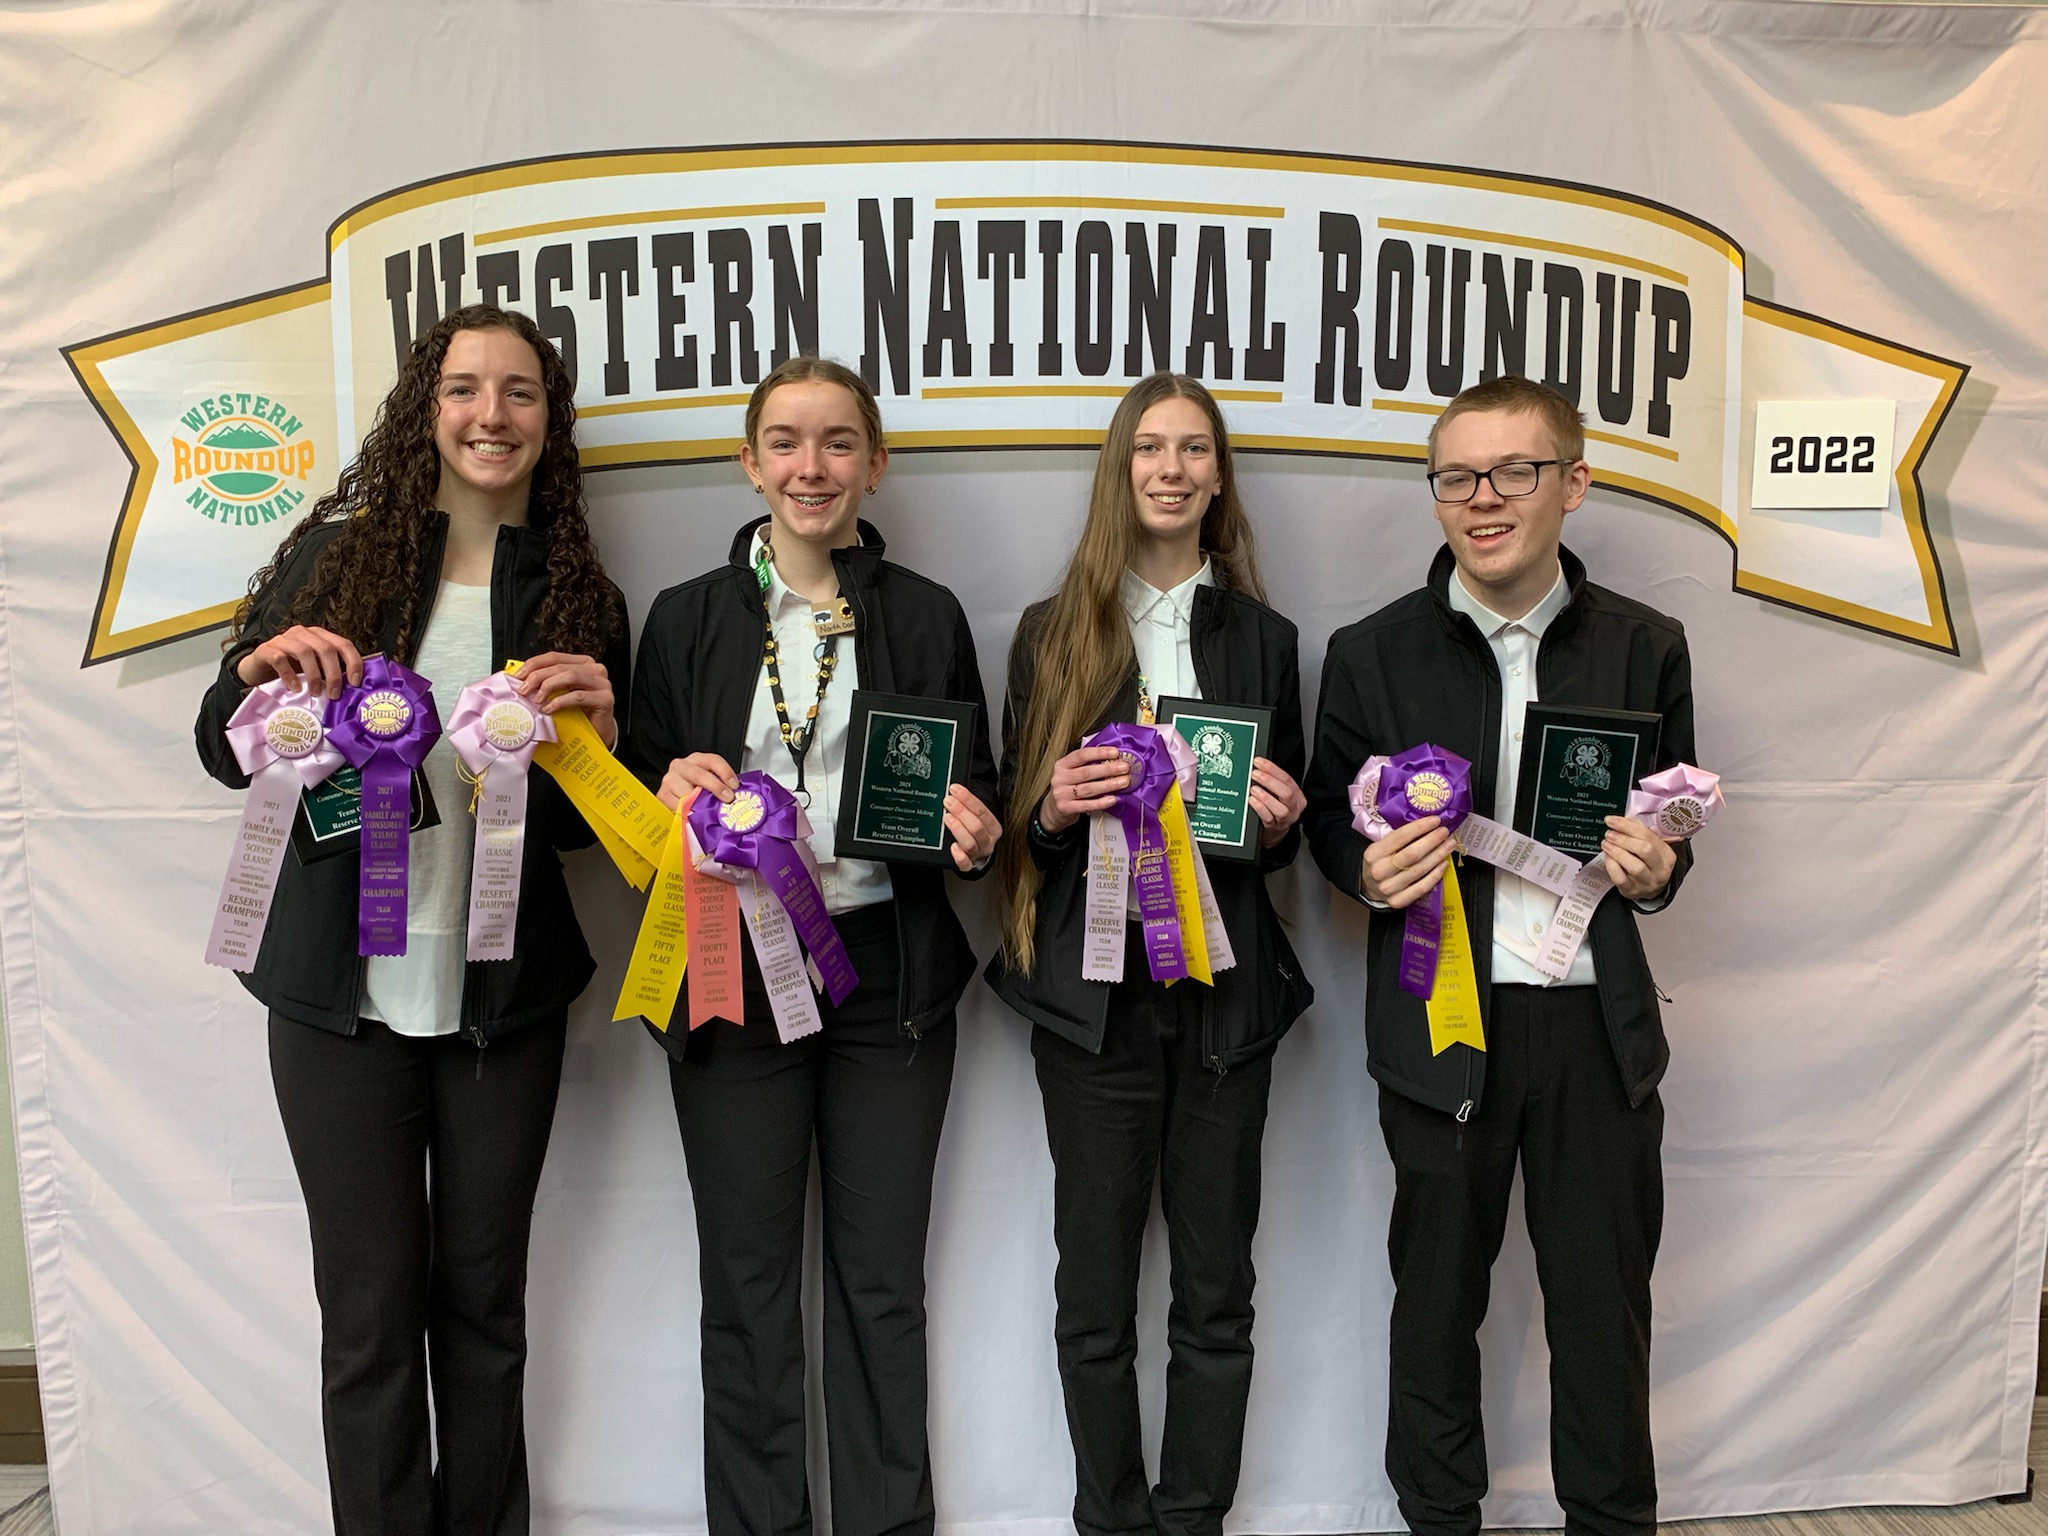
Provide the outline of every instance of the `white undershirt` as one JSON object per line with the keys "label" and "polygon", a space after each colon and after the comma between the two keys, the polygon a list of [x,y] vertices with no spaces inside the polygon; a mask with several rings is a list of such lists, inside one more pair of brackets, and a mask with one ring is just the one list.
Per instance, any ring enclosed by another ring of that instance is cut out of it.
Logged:
{"label": "white undershirt", "polygon": [[[1449,606],[1471,618],[1486,638],[1498,666],[1502,685],[1502,720],[1499,740],[1493,820],[1512,825],[1517,792],[1525,712],[1529,703],[1538,702],[1536,660],[1541,637],[1569,601],[1570,592],[1561,569],[1549,593],[1519,620],[1506,620],[1472,596],[1454,571],[1447,591]],[[1545,932],[1559,905],[1559,898],[1507,871],[1495,871],[1492,971],[1493,982],[1548,986],[1592,985],[1597,981],[1591,947],[1582,943],[1565,978],[1554,980],[1533,966]]]}
{"label": "white undershirt", "polygon": [[1209,560],[1205,558],[1197,573],[1164,593],[1126,568],[1122,576],[1120,597],[1126,612],[1143,687],[1154,702],[1163,696],[1202,697],[1191,654],[1191,622],[1196,588],[1216,585]]}
{"label": "white undershirt", "polygon": [[[447,1035],[459,1032],[475,825],[468,811],[472,790],[458,774],[458,760],[445,733],[430,749],[422,770],[438,811],[438,825],[410,834],[406,954],[367,959],[361,1016],[385,1022],[395,1033],[411,1036]],[[411,668],[431,683],[436,708],[444,724],[463,688],[492,674],[490,587],[442,582]]]}
{"label": "white undershirt", "polygon": [[[818,868],[819,884],[827,912],[834,915],[892,899],[893,889],[886,863],[834,856],[835,828],[850,725],[850,695],[860,686],[854,634],[839,636],[836,665],[819,710],[815,733],[804,759],[804,782],[809,797],[810,847]],[[813,653],[819,639],[811,624],[811,601],[789,588],[771,566],[770,586],[765,595],[782,665],[778,672],[791,725],[800,730],[817,694],[817,665]],[[783,741],[765,666],[758,670],[739,771],[763,770],[793,793],[797,786],[796,764]],[[764,533],[757,532],[747,554],[750,567],[758,558]]]}

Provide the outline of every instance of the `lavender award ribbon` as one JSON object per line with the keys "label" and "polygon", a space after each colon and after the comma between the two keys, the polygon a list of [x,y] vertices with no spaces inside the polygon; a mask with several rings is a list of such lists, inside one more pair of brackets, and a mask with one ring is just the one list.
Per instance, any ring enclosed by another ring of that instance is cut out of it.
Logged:
{"label": "lavender award ribbon", "polygon": [[[1379,771],[1375,809],[1388,828],[1396,828],[1433,815],[1453,834],[1471,812],[1470,762],[1447,750],[1426,743],[1390,757]],[[1408,907],[1404,927],[1399,985],[1412,995],[1427,1000],[1434,990],[1442,934],[1443,898],[1440,886]]]}
{"label": "lavender award ribbon", "polygon": [[361,773],[361,830],[359,878],[359,955],[402,955],[406,952],[412,771],[422,763],[442,730],[426,678],[379,654],[366,659],[363,683],[344,690],[328,738]]}
{"label": "lavender award ribbon", "polygon": [[755,770],[742,773],[731,801],[722,803],[709,793],[696,796],[686,820],[705,856],[703,872],[731,880],[738,874],[750,931],[782,1039],[786,1042],[821,1027],[796,942],[800,938],[816,968],[820,987],[836,1007],[852,993],[859,979],[825,908],[808,853],[809,823],[793,795],[767,773]]}
{"label": "lavender award ribbon", "polygon": [[466,959],[501,960],[511,958],[521,888],[529,766],[538,745],[558,739],[553,719],[529,705],[504,671],[462,690],[446,728],[450,744],[467,771],[478,776]]}
{"label": "lavender award ribbon", "polygon": [[254,968],[285,849],[302,790],[316,786],[344,764],[343,756],[328,742],[328,721],[333,704],[321,694],[289,686],[280,679],[256,686],[242,702],[226,726],[225,736],[242,770],[251,776],[234,852],[222,886],[205,957],[208,963],[244,972]]}
{"label": "lavender award ribbon", "polygon": [[1642,822],[1661,837],[1673,840],[1689,839],[1724,808],[1717,775],[1690,765],[1682,764],[1644,778],[1628,798],[1627,815]]}
{"label": "lavender award ribbon", "polygon": [[[1666,840],[1683,840],[1700,830],[1723,806],[1716,775],[1689,765],[1681,764],[1643,779],[1627,800],[1627,814]],[[1534,962],[1539,971],[1561,980],[1568,972],[1589,930],[1593,911],[1613,886],[1604,857],[1588,860],[1561,899],[1556,914],[1545,930],[1544,942]]]}
{"label": "lavender award ribbon", "polygon": [[[1112,817],[1121,831],[1131,888],[1135,890],[1150,976],[1157,980],[1178,980],[1189,973],[1159,810],[1168,795],[1179,791],[1177,764],[1162,730],[1153,726],[1113,723],[1085,739],[1083,746],[1109,746],[1123,753],[1132,782],[1115,796],[1113,806],[1096,821]],[[1123,879],[1118,878],[1114,856],[1107,861],[1091,856],[1091,878],[1089,887],[1090,931],[1100,940],[1084,950],[1084,979],[1114,981],[1122,979]],[[1114,972],[1109,972],[1111,926],[1114,930]]]}

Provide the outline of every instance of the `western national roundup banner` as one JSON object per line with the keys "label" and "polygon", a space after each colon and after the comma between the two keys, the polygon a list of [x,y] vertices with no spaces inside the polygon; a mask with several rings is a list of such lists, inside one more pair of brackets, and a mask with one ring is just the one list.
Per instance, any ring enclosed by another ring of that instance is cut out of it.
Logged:
{"label": "western national roundup banner", "polygon": [[[895,560],[959,596],[998,730],[1007,653],[1022,611],[1054,586],[1082,525],[1101,434],[1129,382],[1160,367],[1199,375],[1222,400],[1267,600],[1297,630],[1303,714],[1313,717],[1329,635],[1416,588],[1442,544],[1422,466],[1429,428],[1458,389],[1510,369],[1553,383],[1584,411],[1595,486],[1563,531],[1595,581],[1684,625],[1701,759],[1727,795],[1677,901],[1639,924],[1669,1036],[1650,1372],[1660,1520],[1988,1499],[2026,1486],[2048,1229],[2048,284],[2048,7],[1812,0],[386,0],[82,0],[0,7],[0,966],[32,1307],[11,1296],[0,1209],[0,1348],[33,1342],[57,1524],[69,1536],[304,1536],[331,1526],[307,1211],[274,1096],[265,1011],[204,952],[244,801],[199,768],[192,727],[235,600],[351,461],[410,341],[454,305],[491,301],[531,315],[573,368],[593,538],[638,630],[660,591],[716,567],[761,504],[733,462],[747,393],[782,356],[815,349],[873,381],[894,455],[866,514]],[[561,860],[597,974],[570,1014],[559,1101],[531,1228],[525,1408],[534,1536],[703,1536],[700,1250],[664,1052],[612,1014],[646,902],[589,848]],[[1266,884],[1316,999],[1274,1051],[1257,1237],[1253,1386],[1228,1536],[1354,1536],[1403,1526],[1385,1470],[1392,1171],[1362,1032],[1367,918],[1304,855]],[[926,1259],[931,1480],[937,1536],[1071,1536],[1075,1470],[1054,1343],[1052,1173],[1029,1026],[977,979],[962,998]],[[1547,1315],[1517,1200],[1480,1330],[1491,1527],[1553,1527]],[[1164,1222],[1154,1213],[1139,1281],[1135,1375],[1147,1458],[1159,1446],[1173,1302]],[[830,1524],[833,1428],[816,1371],[828,1297],[816,1227],[806,1269],[813,1521]],[[977,954],[994,946],[991,882],[948,882]]]}
{"label": "western national roundup banner", "polygon": [[[749,385],[792,351],[858,359],[902,448],[1075,447],[1098,443],[1107,407],[1136,376],[1166,368],[1201,377],[1232,410],[1237,445],[1255,451],[1419,460],[1434,415],[1462,388],[1505,372],[1542,378],[1582,407],[1598,482],[1695,517],[1733,546],[1735,590],[1938,649],[1955,649],[1917,472],[1967,370],[1961,365],[1748,295],[1741,245],[1702,219],[1615,191],[1477,170],[1312,154],[1101,142],[774,145],[580,155],[463,171],[367,200],[333,222],[325,279],[78,344],[66,356],[135,464],[85,651],[88,665],[221,624],[278,539],[349,457],[410,342],[449,308],[480,301],[524,309],[556,343],[577,379],[581,451],[592,469],[698,461],[732,454]],[[1775,515],[1748,506],[1755,402],[1829,398],[1895,400],[1888,501],[1880,517]]]}

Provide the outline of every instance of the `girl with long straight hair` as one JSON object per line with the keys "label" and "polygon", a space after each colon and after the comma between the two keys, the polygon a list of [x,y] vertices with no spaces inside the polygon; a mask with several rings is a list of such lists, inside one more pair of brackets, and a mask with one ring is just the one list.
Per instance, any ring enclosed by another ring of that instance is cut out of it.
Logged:
{"label": "girl with long straight hair", "polygon": [[[547,774],[530,771],[520,899],[509,960],[465,959],[473,838],[469,788],[445,736],[420,766],[441,820],[410,837],[406,943],[400,955],[359,956],[357,859],[284,860],[260,950],[243,983],[269,1010],[269,1053],[279,1108],[306,1202],[321,1320],[322,1411],[337,1536],[396,1531],[518,1536],[530,1526],[523,1410],[526,1263],[533,1203],[554,1115],[569,1006],[594,974],[555,852],[594,838]],[[445,716],[464,687],[524,658],[518,689],[540,712],[579,706],[606,740],[615,737],[613,689],[626,681],[628,635],[621,595],[604,573],[586,523],[571,384],[558,353],[527,317],[491,306],[457,308],[414,343],[355,460],[251,583],[195,727],[201,761],[225,785],[247,786],[224,730],[250,688],[277,679],[334,697],[364,679],[364,656],[379,652],[426,677]]]}
{"label": "girl with long straight hair", "polygon": [[968,620],[950,591],[884,558],[883,536],[858,514],[888,466],[881,417],[866,381],[837,362],[794,356],[759,382],[746,409],[741,464],[767,509],[737,530],[727,563],[657,597],[643,630],[626,759],[672,808],[693,791],[732,803],[743,772],[765,771],[807,808],[821,897],[859,982],[838,1004],[820,997],[821,1030],[782,1042],[752,946],[742,944],[742,1015],[689,1027],[683,1005],[657,1036],[665,1050],[695,1208],[700,1254],[705,1487],[711,1536],[778,1536],[811,1528],[806,1452],[802,1253],[811,1152],[820,1163],[824,1279],[823,1370],[833,1529],[862,1536],[913,1536],[933,1530],[934,1506],[926,1427],[925,1254],[934,1168],[955,1059],[954,1009],[976,966],[938,866],[840,856],[834,829],[855,689],[974,703],[978,709],[964,782],[950,785],[943,806],[955,874],[980,874],[1001,834],[981,678]]}
{"label": "girl with long straight hair", "polygon": [[[1056,592],[1025,611],[1010,652],[1002,781],[1009,826],[997,857],[1002,945],[986,974],[994,990],[1034,1024],[1032,1044],[1055,1171],[1056,1345],[1078,1477],[1073,1519],[1084,1536],[1154,1528],[1178,1536],[1217,1536],[1235,1494],[1252,1362],[1252,1241],[1259,1208],[1262,1142],[1275,1044],[1313,996],[1273,911],[1264,878],[1296,855],[1304,752],[1295,627],[1266,605],[1221,413],[1207,388],[1187,376],[1158,373],[1135,384],[1115,410],[1097,463],[1086,523]],[[1237,963],[1209,985],[1153,981],[1136,930],[1129,935],[1122,981],[1083,979],[1088,816],[1109,810],[1130,776],[1117,748],[1079,744],[1109,722],[1151,723],[1154,701],[1169,694],[1273,709],[1270,756],[1254,760],[1250,801],[1262,827],[1257,865],[1210,861],[1208,875]],[[1135,1372],[1137,1276],[1156,1174],[1169,1233],[1172,1269],[1167,1404],[1157,1486],[1146,1489]]]}

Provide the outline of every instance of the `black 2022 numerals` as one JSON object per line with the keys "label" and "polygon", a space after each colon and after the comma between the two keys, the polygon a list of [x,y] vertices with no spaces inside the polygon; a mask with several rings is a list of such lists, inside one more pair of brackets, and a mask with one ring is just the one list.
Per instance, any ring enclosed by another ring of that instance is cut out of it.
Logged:
{"label": "black 2022 numerals", "polygon": [[1874,467],[1875,441],[1871,435],[1861,435],[1852,439],[1838,435],[1825,438],[1815,435],[1795,437],[1783,435],[1772,438],[1770,472],[1776,474],[1811,474],[1870,473]]}

